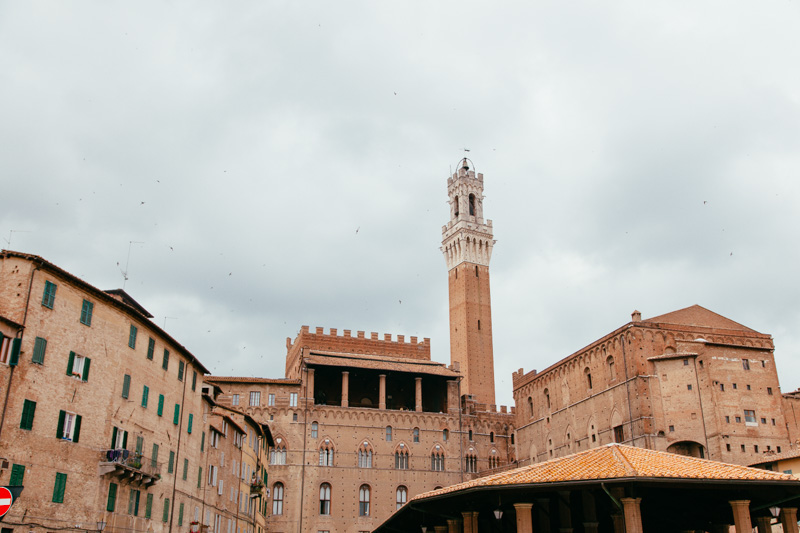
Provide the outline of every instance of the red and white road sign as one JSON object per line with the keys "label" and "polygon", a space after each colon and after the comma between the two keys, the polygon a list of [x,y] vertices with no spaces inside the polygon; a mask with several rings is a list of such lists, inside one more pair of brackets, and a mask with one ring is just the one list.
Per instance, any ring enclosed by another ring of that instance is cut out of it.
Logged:
{"label": "red and white road sign", "polygon": [[4,487],[0,487],[0,517],[4,516],[9,510],[13,502],[13,497],[11,493],[8,489]]}

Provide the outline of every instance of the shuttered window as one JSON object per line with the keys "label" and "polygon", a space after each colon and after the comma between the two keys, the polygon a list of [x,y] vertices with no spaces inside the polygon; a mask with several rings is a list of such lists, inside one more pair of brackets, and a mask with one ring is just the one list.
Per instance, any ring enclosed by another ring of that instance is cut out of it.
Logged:
{"label": "shuttered window", "polygon": [[180,404],[175,403],[173,422],[176,426],[177,425],[179,424],[180,412]]}
{"label": "shuttered window", "polygon": [[143,386],[142,401],[142,407],[147,407],[149,394],[149,387],[146,385]]}
{"label": "shuttered window", "polygon": [[34,345],[33,355],[32,359],[32,363],[43,364],[46,350],[47,343],[46,339],[40,337],[36,337]]}
{"label": "shuttered window", "polygon": [[163,414],[164,400],[164,396],[163,394],[159,394],[157,413],[158,416],[162,416]]}
{"label": "shuttered window", "polygon": [[135,349],[136,345],[136,339],[138,331],[138,329],[135,325],[131,324],[130,328],[129,341],[128,346],[133,349]]}
{"label": "shuttered window", "polygon": [[67,474],[63,473],[56,473],[53,493],[52,502],[57,503],[63,503],[64,499],[66,483],[67,479]]}
{"label": "shuttered window", "polygon": [[51,309],[53,308],[57,285],[49,281],[46,280],[43,294],[42,305]]}
{"label": "shuttered window", "polygon": [[84,299],[83,301],[81,314],[80,321],[83,325],[91,326],[92,317],[93,309],[93,303],[89,301]]}
{"label": "shuttered window", "polygon": [[9,485],[14,486],[22,486],[24,480],[25,466],[18,464],[13,464],[9,481]]}
{"label": "shuttered window", "polygon": [[33,423],[36,406],[36,402],[26,399],[24,400],[22,416],[20,425],[20,429],[31,430]]}
{"label": "shuttered window", "polygon": [[126,399],[129,397],[130,388],[131,380],[131,376],[127,374],[125,374],[123,380],[122,397]]}
{"label": "shuttered window", "polygon": [[149,341],[147,355],[147,359],[152,360],[153,360],[154,356],[155,345],[155,341],[153,338],[149,338]]}
{"label": "shuttered window", "polygon": [[107,511],[111,512],[115,511],[116,498],[117,492],[117,484],[113,483],[109,483],[109,488],[107,502]]}

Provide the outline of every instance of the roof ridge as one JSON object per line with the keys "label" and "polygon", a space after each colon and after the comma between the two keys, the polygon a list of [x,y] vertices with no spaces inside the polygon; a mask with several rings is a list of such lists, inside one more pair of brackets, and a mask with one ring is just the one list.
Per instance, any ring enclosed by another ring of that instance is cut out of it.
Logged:
{"label": "roof ridge", "polygon": [[608,445],[612,450],[612,454],[618,459],[622,462],[627,474],[635,476],[640,475],[638,470],[629,459],[624,452],[627,448],[627,446],[620,445],[619,443],[612,443]]}

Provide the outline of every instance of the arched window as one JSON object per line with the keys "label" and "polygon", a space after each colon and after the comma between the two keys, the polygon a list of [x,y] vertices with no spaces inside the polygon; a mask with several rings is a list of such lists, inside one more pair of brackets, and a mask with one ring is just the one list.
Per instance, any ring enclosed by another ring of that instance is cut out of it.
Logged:
{"label": "arched window", "polygon": [[588,389],[591,391],[593,387],[592,382],[592,377],[590,369],[587,366],[584,371],[585,376]]}
{"label": "arched window", "polygon": [[369,516],[370,512],[370,486],[365,484],[360,487],[359,492],[359,516]]}
{"label": "arched window", "polygon": [[471,428],[468,432],[468,440],[471,441],[473,440],[473,431]]}
{"label": "arched window", "polygon": [[609,382],[612,382],[616,380],[616,372],[614,360],[613,356],[609,356],[606,360],[606,364],[608,373]]}
{"label": "arched window", "polygon": [[443,451],[442,452],[438,445],[437,445],[436,449],[431,453],[431,470],[434,471],[441,472],[445,470],[444,459],[445,459]]}
{"label": "arched window", "polygon": [[396,490],[396,509],[400,509],[407,501],[407,488],[404,486],[399,486]]}
{"label": "arched window", "polygon": [[460,197],[456,196],[454,198],[454,216],[457,217],[458,217],[459,213],[459,198]]}
{"label": "arched window", "polygon": [[527,399],[528,409],[529,413],[529,417],[533,418],[534,414],[533,401],[531,396],[530,395]]}
{"label": "arched window", "polygon": [[358,453],[358,468],[372,468],[372,463],[373,453],[372,448],[367,441],[364,441],[359,448]]}
{"label": "arched window", "polygon": [[279,446],[271,449],[270,452],[270,465],[285,465],[286,463],[287,454],[286,449],[284,445]]}
{"label": "arched window", "polygon": [[474,194],[470,194],[469,197],[469,213],[471,216],[475,216],[476,212],[475,205],[476,200]]}
{"label": "arched window", "polygon": [[417,443],[420,442],[420,431],[418,427],[415,427],[412,432],[413,438],[413,442]]}
{"label": "arched window", "polygon": [[465,472],[470,473],[477,473],[477,457],[473,453],[469,453],[465,458]]}
{"label": "arched window", "polygon": [[327,438],[321,446],[319,452],[319,466],[334,466],[334,449],[329,440]]}
{"label": "arched window", "polygon": [[395,452],[395,469],[404,470],[408,469],[409,462],[408,461],[408,452],[402,444]]}
{"label": "arched window", "polygon": [[315,420],[311,425],[311,438],[317,438],[318,436],[318,424]]}
{"label": "arched window", "polygon": [[392,441],[392,426],[386,426],[386,434],[385,432],[386,437],[386,441],[388,442]]}
{"label": "arched window", "polygon": [[323,483],[320,487],[320,498],[319,515],[330,515],[331,497],[331,485],[327,483]]}
{"label": "arched window", "polygon": [[544,391],[545,400],[546,408],[549,410],[551,407],[551,403],[549,389],[545,388]]}
{"label": "arched window", "polygon": [[279,482],[273,485],[272,496],[273,500],[272,513],[274,515],[283,515],[283,510],[284,488],[283,484]]}
{"label": "arched window", "polygon": [[494,432],[490,432],[490,442],[493,443],[494,443],[495,439],[495,435]]}
{"label": "arched window", "polygon": [[444,442],[447,442],[449,437],[449,431],[446,427],[442,432],[442,437]]}

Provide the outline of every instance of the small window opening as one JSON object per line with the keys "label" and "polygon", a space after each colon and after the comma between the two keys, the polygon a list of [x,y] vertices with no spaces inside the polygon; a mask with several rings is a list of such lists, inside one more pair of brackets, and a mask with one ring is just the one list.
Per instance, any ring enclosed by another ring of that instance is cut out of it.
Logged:
{"label": "small window opening", "polygon": [[469,198],[469,212],[470,216],[475,216],[476,212],[475,207],[475,195],[470,193]]}

